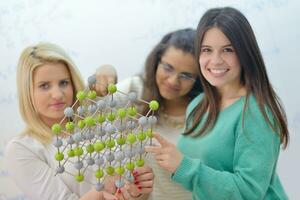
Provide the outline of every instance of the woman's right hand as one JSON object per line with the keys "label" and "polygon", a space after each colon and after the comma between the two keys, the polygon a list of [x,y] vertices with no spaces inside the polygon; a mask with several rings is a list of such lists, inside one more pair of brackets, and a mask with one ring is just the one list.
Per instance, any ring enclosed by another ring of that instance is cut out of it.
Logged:
{"label": "woman's right hand", "polygon": [[113,84],[117,83],[117,73],[115,69],[112,65],[106,64],[107,65],[102,65],[96,69],[96,82],[95,89],[98,95],[103,96],[107,95],[107,89],[108,85],[112,83]]}
{"label": "woman's right hand", "polygon": [[101,197],[99,200],[118,200],[120,199],[116,196],[105,191],[102,191],[100,192],[102,196]]}

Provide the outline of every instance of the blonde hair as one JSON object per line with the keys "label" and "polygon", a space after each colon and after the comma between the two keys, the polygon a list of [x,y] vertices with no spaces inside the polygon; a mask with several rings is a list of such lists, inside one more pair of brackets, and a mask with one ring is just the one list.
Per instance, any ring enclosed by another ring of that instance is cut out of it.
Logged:
{"label": "blonde hair", "polygon": [[75,98],[76,92],[84,89],[84,83],[79,72],[77,68],[71,59],[66,53],[65,51],[58,46],[54,44],[48,43],[40,43],[34,46],[30,46],[24,49],[21,55],[18,63],[17,76],[17,85],[19,101],[19,105],[20,113],[22,117],[26,124],[26,128],[24,129],[23,134],[30,135],[44,144],[51,142],[53,135],[50,128],[41,120],[36,110],[32,99],[33,89],[33,73],[36,68],[44,64],[49,63],[57,63],[57,62],[65,64],[69,71],[74,91],[74,102]]}

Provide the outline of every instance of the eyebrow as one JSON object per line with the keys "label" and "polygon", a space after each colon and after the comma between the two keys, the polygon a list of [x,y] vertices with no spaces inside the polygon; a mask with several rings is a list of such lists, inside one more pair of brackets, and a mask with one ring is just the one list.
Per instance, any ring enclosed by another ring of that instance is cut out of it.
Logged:
{"label": "eyebrow", "polygon": [[228,45],[224,45],[223,48],[226,47],[233,47],[233,45],[231,44],[226,44]]}
{"label": "eyebrow", "polygon": [[48,83],[50,81],[40,81],[36,83],[38,85]]}
{"label": "eyebrow", "polygon": [[[225,44],[227,45],[222,46],[222,48],[227,47],[233,47],[233,45],[231,44]],[[202,45],[199,47],[212,47],[209,45]]]}
{"label": "eyebrow", "polygon": [[170,64],[169,63],[162,60],[160,62],[164,65],[166,65],[174,69],[174,67]]}
{"label": "eyebrow", "polygon": [[[40,84],[49,83],[49,81],[38,81],[40,82],[35,83],[39,85]],[[58,81],[63,81],[70,80],[72,79],[68,77],[66,78],[61,79]]]}
{"label": "eyebrow", "polygon": [[[160,62],[165,65],[169,66],[170,67],[174,70],[174,67],[170,64],[168,64],[168,63],[161,60]],[[179,73],[193,76],[193,73],[191,72],[182,71],[184,72],[179,72]]]}
{"label": "eyebrow", "polygon": [[187,75],[192,77],[197,75],[190,72],[179,72],[182,74]]}

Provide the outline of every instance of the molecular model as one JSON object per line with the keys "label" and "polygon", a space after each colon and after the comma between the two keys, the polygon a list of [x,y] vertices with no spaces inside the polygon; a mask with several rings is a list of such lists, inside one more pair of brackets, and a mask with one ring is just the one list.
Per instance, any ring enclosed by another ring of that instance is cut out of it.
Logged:
{"label": "molecular model", "polygon": [[[75,177],[76,181],[80,182],[84,181],[95,186],[96,190],[100,191],[104,189],[104,178],[107,176],[117,176],[115,183],[118,192],[125,185],[126,181],[133,182],[133,172],[136,167],[140,167],[144,165],[144,158],[146,154],[144,150],[145,145],[152,145],[152,131],[154,126],[157,122],[157,118],[153,114],[158,109],[159,105],[157,101],[147,102],[137,98],[136,93],[132,92],[126,94],[117,90],[117,86],[111,83],[108,87],[108,95],[104,97],[99,97],[96,92],[90,89],[96,82],[95,75],[88,78],[88,87],[83,91],[79,91],[76,96],[77,99],[71,107],[67,107],[64,111],[64,117],[60,123],[52,125],[52,131],[55,135],[53,143],[57,150],[55,158],[58,162],[58,166],[56,170],[56,174],[61,174],[65,172]],[[149,104],[149,111],[146,116],[139,114],[136,107],[137,102]],[[116,93],[123,95],[128,102],[122,106],[116,97]],[[92,169],[93,175],[93,180],[89,180],[85,179],[85,172]],[[64,166],[68,162],[73,166],[75,173],[68,172]]]}

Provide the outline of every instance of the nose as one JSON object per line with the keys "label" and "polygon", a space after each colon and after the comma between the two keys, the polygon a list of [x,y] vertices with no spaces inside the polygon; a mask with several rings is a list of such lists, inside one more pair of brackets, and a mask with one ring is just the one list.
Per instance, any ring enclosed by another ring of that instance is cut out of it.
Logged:
{"label": "nose", "polygon": [[223,60],[221,55],[219,54],[221,53],[215,52],[212,56],[211,60],[212,64],[219,65],[223,63]]}
{"label": "nose", "polygon": [[53,87],[51,93],[52,98],[56,100],[61,100],[63,98],[64,94],[63,90],[59,87]]}
{"label": "nose", "polygon": [[179,78],[177,73],[173,73],[170,77],[169,75],[168,81],[170,85],[177,86],[179,85]]}

